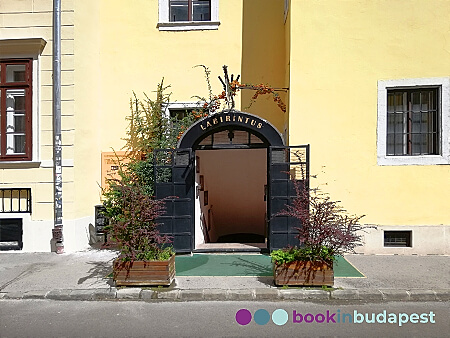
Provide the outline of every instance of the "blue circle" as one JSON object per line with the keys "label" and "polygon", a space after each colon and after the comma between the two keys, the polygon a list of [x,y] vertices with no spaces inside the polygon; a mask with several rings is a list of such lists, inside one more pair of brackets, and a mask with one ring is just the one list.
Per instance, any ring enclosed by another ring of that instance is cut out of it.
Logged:
{"label": "blue circle", "polygon": [[258,309],[254,314],[254,321],[259,325],[264,325],[268,323],[270,319],[270,315],[268,311],[263,309]]}
{"label": "blue circle", "polygon": [[288,320],[288,314],[285,310],[281,309],[278,309],[274,311],[272,315],[272,321],[277,325],[281,326],[286,324]]}

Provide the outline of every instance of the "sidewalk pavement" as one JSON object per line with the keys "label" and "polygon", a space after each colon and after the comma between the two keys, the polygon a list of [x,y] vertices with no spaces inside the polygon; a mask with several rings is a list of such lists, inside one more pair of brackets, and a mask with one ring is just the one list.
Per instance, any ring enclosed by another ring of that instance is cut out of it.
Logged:
{"label": "sidewalk pavement", "polygon": [[238,300],[247,301],[256,300],[267,301],[290,300],[329,301],[336,300],[371,301],[450,301],[450,256],[347,255],[346,259],[364,274],[366,278],[336,278],[333,290],[326,290],[319,288],[287,288],[274,287],[272,277],[176,277],[174,284],[167,288],[142,288],[138,287],[116,288],[112,279],[107,277],[112,272],[112,262],[116,255],[113,251],[90,249],[85,251],[58,255],[53,253],[0,252],[0,299],[43,299],[66,300],[126,300],[165,301]]}

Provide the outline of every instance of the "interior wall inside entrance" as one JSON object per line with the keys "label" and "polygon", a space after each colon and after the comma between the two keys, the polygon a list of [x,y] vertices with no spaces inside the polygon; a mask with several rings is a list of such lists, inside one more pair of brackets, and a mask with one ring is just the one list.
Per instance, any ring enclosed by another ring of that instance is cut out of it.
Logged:
{"label": "interior wall inside entrance", "polygon": [[[266,212],[265,189],[267,182],[267,149],[221,149],[219,150],[196,150],[196,183],[197,187],[196,214],[196,229],[195,233],[196,245],[209,242],[214,243],[222,236],[233,234],[253,234],[266,238]],[[248,242],[241,236],[243,240],[239,242]]]}

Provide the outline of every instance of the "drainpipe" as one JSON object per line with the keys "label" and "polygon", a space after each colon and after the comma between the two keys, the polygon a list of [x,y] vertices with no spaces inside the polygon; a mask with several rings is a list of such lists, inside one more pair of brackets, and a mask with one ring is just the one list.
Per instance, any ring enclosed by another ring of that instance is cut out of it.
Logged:
{"label": "drainpipe", "polygon": [[54,228],[52,229],[53,241],[56,253],[60,254],[64,252],[62,213],[62,151],[61,128],[61,0],[53,0],[53,110],[53,174],[54,192]]}

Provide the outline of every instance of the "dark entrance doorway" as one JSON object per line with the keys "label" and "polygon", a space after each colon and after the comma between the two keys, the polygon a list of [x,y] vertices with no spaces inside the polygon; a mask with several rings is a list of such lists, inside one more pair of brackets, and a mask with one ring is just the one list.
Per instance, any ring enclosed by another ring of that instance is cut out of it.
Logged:
{"label": "dark entrance doorway", "polygon": [[196,150],[196,181],[198,192],[196,202],[195,249],[229,248],[238,247],[232,245],[226,246],[202,245],[209,243],[238,243],[259,248],[266,248],[267,230],[266,218],[267,212],[265,193],[267,182],[267,149],[263,148],[247,149],[238,148],[230,149]]}
{"label": "dark entrance doorway", "polygon": [[[237,243],[253,243],[259,249],[273,250],[291,244],[295,244],[295,233],[294,226],[300,226],[293,220],[276,214],[295,198],[292,179],[304,179],[308,176],[309,146],[302,146],[292,152],[293,147],[286,147],[280,133],[268,122],[256,116],[238,111],[230,110],[199,120],[184,133],[178,145],[178,150],[155,150],[155,190],[156,198],[166,198],[167,212],[160,220],[162,232],[174,237],[173,245],[177,252],[187,252],[200,251],[202,244]],[[295,157],[297,150],[301,149],[303,155]]]}

